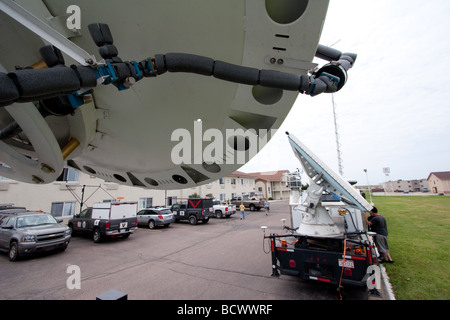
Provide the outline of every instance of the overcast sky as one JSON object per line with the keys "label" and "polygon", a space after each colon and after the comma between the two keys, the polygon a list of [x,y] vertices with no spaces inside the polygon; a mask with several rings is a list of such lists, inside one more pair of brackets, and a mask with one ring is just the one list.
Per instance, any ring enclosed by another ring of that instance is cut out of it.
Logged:
{"label": "overcast sky", "polygon": [[[450,54],[450,0],[379,0],[375,1],[359,0],[331,0],[320,43],[345,52],[353,52],[359,54],[356,63],[349,72],[347,85],[334,96],[344,177],[357,180],[360,185],[381,183],[388,180],[426,179],[430,172],[450,171],[450,64],[449,58]],[[314,97],[300,95],[287,118],[275,136],[257,156],[239,170],[246,172],[264,171],[284,169],[293,170],[301,167],[290,146],[284,131],[292,133],[333,170],[338,171],[338,165],[332,99],[330,93]],[[384,167],[390,167],[390,177],[386,177],[383,172]],[[321,65],[325,64],[324,60],[316,60]]]}

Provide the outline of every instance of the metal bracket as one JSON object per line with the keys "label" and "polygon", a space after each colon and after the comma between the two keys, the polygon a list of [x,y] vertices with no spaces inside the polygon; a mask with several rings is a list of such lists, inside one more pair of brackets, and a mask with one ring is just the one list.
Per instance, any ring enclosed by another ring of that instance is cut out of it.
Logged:
{"label": "metal bracket", "polygon": [[91,55],[68,39],[44,22],[15,2],[11,0],[0,0],[0,10],[30,30],[56,47],[81,64],[87,66],[96,66],[97,64],[95,57]]}

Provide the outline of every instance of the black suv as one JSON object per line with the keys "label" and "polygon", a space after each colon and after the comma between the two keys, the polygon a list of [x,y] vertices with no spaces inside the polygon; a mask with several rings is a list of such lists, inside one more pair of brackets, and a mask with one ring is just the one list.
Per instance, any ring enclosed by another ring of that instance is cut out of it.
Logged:
{"label": "black suv", "polygon": [[189,198],[186,202],[178,203],[172,205],[171,210],[174,215],[176,222],[186,220],[192,225],[196,225],[200,220],[204,223],[208,222],[210,217],[214,216],[213,200],[209,198]]}

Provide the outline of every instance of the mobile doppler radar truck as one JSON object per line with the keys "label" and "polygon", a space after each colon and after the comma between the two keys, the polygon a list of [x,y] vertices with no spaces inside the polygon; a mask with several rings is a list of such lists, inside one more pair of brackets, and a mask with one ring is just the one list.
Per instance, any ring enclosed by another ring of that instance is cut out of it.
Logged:
{"label": "mobile doppler radar truck", "polygon": [[[339,285],[339,289],[342,285],[365,286],[373,277],[369,267],[377,263],[377,251],[364,215],[373,208],[349,183],[318,159],[310,150],[294,137],[287,132],[290,145],[303,167],[310,180],[310,184],[306,192],[302,194],[298,176],[290,176],[288,180],[290,190],[291,227],[283,227],[289,234],[279,235],[273,233],[265,237],[271,243],[272,269],[272,275],[277,277],[281,274],[297,276],[303,279],[320,281]],[[326,201],[322,200],[324,194],[331,195],[336,201]]]}

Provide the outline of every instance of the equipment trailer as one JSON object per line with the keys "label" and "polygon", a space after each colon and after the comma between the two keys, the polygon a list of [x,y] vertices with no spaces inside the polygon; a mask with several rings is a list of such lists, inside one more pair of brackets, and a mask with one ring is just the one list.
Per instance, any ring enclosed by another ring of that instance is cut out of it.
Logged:
{"label": "equipment trailer", "polygon": [[315,280],[335,284],[347,284],[357,286],[365,286],[369,275],[367,271],[370,265],[374,264],[373,250],[373,246],[366,243],[358,239],[344,238],[316,238],[308,236],[290,235],[270,235],[272,252],[273,276],[278,276],[280,271],[281,274],[297,276],[306,280]]}
{"label": "equipment trailer", "polygon": [[[284,235],[272,234],[264,237],[270,241],[272,260],[272,277],[281,274],[297,276],[303,279],[320,281],[338,285],[367,286],[371,289],[375,288],[375,280],[380,281],[373,274],[374,268],[369,266],[377,264],[377,251],[372,238],[372,233],[368,231],[367,221],[364,214],[372,209],[371,205],[345,180],[325,165],[318,158],[293,136],[288,134],[289,141],[295,154],[302,164],[305,172],[311,180],[310,185],[306,192],[306,196],[301,194],[300,176],[296,175],[289,175],[288,183],[291,190],[290,197],[291,221],[293,228],[284,227],[289,233]],[[334,201],[325,202],[324,193],[333,197]]]}

